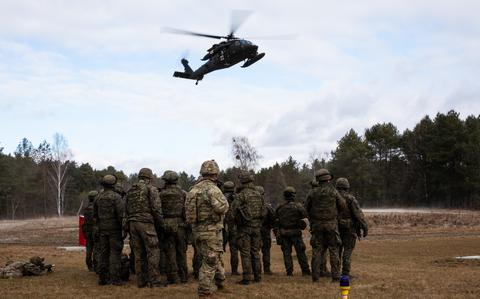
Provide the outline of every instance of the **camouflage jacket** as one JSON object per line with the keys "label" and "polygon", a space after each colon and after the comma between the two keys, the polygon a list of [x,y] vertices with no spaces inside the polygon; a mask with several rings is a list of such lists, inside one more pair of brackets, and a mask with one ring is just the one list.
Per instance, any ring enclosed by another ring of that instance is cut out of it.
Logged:
{"label": "camouflage jacket", "polygon": [[265,218],[263,219],[262,228],[263,230],[270,231],[275,226],[276,218],[275,212],[272,207],[271,204],[265,203],[265,207],[266,211]]}
{"label": "camouflage jacket", "polygon": [[226,198],[229,204],[229,208],[225,216],[225,222],[228,226],[229,227],[234,227],[235,225],[232,209],[234,205],[233,203],[236,197],[235,193],[233,192],[225,192],[224,195]]}
{"label": "camouflage jacket", "polygon": [[243,227],[252,227],[261,228],[264,219],[266,214],[266,209],[264,200],[262,195],[258,192],[253,183],[248,183],[243,185],[241,189],[237,195],[234,206],[232,210],[235,220],[235,222],[238,228]]}
{"label": "camouflage jacket", "polygon": [[228,202],[222,192],[217,186],[215,182],[209,179],[202,179],[194,185],[188,193],[185,206],[186,214],[186,220],[188,224],[191,224],[193,232],[220,231],[223,227],[224,216],[228,210],[229,206]]}
{"label": "camouflage jacket", "polygon": [[121,196],[112,189],[106,189],[100,193],[94,203],[94,220],[98,226],[99,231],[114,231],[121,230],[124,216],[125,208]]}
{"label": "camouflage jacket", "polygon": [[340,190],[339,192],[343,199],[339,203],[339,213],[338,215],[339,227],[349,229],[355,229],[356,231],[356,226],[360,226],[361,230],[368,230],[368,224],[364,215],[356,199],[352,194],[345,190]]}
{"label": "camouflage jacket", "polygon": [[305,202],[305,208],[307,212],[309,220],[311,224],[321,223],[332,223],[337,222],[338,212],[338,205],[340,200],[342,200],[341,196],[335,188],[330,182],[319,182],[318,186],[309,191],[307,198]]}
{"label": "camouflage jacket", "polygon": [[163,218],[162,207],[157,188],[143,180],[140,180],[129,189],[126,195],[126,213],[128,221],[134,221],[154,224],[157,226],[163,226]]}
{"label": "camouflage jacket", "polygon": [[276,219],[277,219],[278,227],[282,229],[301,229],[299,223],[302,219],[307,218],[307,213],[303,205],[297,202],[293,201],[287,201],[278,207],[275,213]]}

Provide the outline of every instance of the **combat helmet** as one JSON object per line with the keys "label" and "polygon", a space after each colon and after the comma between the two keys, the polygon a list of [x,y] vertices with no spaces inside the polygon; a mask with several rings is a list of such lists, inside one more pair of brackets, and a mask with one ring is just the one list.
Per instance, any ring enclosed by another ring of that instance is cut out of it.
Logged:
{"label": "combat helmet", "polygon": [[101,183],[104,186],[110,186],[110,187],[115,185],[117,181],[117,179],[114,175],[108,174],[103,177]]}
{"label": "combat helmet", "polygon": [[315,176],[318,181],[328,181],[332,179],[333,177],[327,169],[323,168],[316,171],[315,172]]}
{"label": "combat helmet", "polygon": [[208,160],[202,163],[200,171],[200,173],[202,176],[207,175],[216,175],[220,173],[219,167],[215,160],[211,159],[213,160]]}
{"label": "combat helmet", "polygon": [[341,177],[336,180],[336,188],[338,189],[342,189],[347,190],[351,187],[350,186],[348,179]]}
{"label": "combat helmet", "polygon": [[228,181],[224,183],[223,187],[224,191],[229,192],[233,192],[235,188],[235,184],[232,181]]}
{"label": "combat helmet", "polygon": [[265,193],[264,187],[259,185],[255,187],[258,192],[262,195],[266,194]]}
{"label": "combat helmet", "polygon": [[246,171],[244,172],[243,172],[239,175],[239,179],[242,184],[247,184],[245,183],[253,182],[254,180],[253,175],[250,173]]}
{"label": "combat helmet", "polygon": [[139,170],[138,177],[141,178],[153,179],[153,173],[151,169],[149,168],[143,168]]}
{"label": "combat helmet", "polygon": [[167,183],[174,183],[178,181],[179,177],[177,173],[174,171],[169,170],[165,171],[162,177],[163,180]]}
{"label": "combat helmet", "polygon": [[29,261],[31,262],[29,263],[35,264],[33,265],[39,266],[43,265],[44,260],[45,259],[38,256],[34,256],[32,257],[31,257]]}
{"label": "combat helmet", "polygon": [[289,199],[293,199],[295,197],[296,193],[296,192],[295,188],[291,186],[287,186],[284,190],[283,193],[285,198]]}
{"label": "combat helmet", "polygon": [[93,190],[89,192],[88,195],[89,200],[91,200],[96,199],[94,198],[98,195],[98,191],[94,190]]}

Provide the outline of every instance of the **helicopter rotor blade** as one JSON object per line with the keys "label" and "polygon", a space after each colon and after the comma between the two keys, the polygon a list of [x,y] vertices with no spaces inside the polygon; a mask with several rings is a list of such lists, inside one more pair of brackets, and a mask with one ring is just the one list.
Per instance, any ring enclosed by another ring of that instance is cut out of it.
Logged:
{"label": "helicopter rotor blade", "polygon": [[248,10],[233,10],[231,16],[231,29],[229,35],[227,36],[231,38],[235,35],[234,34],[239,28],[246,20],[251,15],[252,11]]}
{"label": "helicopter rotor blade", "polygon": [[163,32],[175,34],[188,35],[211,38],[215,39],[219,39],[226,38],[228,37],[223,36],[206,34],[189,31],[185,30],[167,27],[166,27],[161,31]]}
{"label": "helicopter rotor blade", "polygon": [[262,40],[292,40],[297,38],[299,36],[296,34],[284,34],[286,35],[281,35],[263,36],[252,36],[246,37],[243,39]]}

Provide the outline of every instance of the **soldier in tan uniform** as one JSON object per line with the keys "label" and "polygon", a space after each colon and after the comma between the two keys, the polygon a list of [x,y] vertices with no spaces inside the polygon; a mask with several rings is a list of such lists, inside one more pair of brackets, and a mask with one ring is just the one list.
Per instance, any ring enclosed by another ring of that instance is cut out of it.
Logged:
{"label": "soldier in tan uniform", "polygon": [[199,272],[199,280],[198,293],[200,297],[211,296],[216,288],[222,289],[225,278],[225,273],[222,260],[223,250],[222,227],[223,229],[224,216],[229,207],[228,202],[222,192],[217,186],[216,182],[218,178],[219,170],[217,163],[213,160],[203,162],[200,170],[201,178],[187,195],[186,206],[186,220],[192,227],[193,238],[200,255],[201,265]]}

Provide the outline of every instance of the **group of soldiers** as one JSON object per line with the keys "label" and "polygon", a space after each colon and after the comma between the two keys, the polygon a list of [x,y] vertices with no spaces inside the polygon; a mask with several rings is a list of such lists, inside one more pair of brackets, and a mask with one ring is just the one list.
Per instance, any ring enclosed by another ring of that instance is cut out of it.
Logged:
{"label": "group of soldiers", "polygon": [[[187,193],[177,185],[178,174],[167,170],[162,177],[165,187],[158,189],[152,185],[153,173],[149,168],[142,168],[138,174],[139,180],[125,193],[118,187],[115,175],[106,175],[102,180],[103,190],[99,193],[93,190],[89,195],[89,205],[85,210],[85,220],[84,231],[87,237],[87,247],[86,262],[89,269],[99,274],[99,284],[124,285],[125,279],[122,273],[129,263],[122,264],[122,253],[124,240],[129,234],[131,251],[130,258],[135,261],[132,269],[136,274],[138,287],[159,287],[167,285],[160,279],[162,273],[166,274],[167,283],[188,282],[188,272],[186,258],[187,244],[191,243],[194,250],[193,262],[194,274],[198,281],[198,294],[203,297],[211,295],[218,289],[224,289],[225,273],[222,257],[228,243],[230,252],[231,275],[240,275],[238,269],[240,256],[243,278],[238,282],[243,285],[261,282],[262,274],[272,274],[270,267],[270,251],[273,231],[277,244],[281,245],[287,275],[293,275],[292,247],[294,246],[303,276],[311,276],[314,282],[327,275],[326,254],[330,254],[331,281],[337,281],[341,274],[349,275],[351,256],[357,237],[367,237],[368,225],[356,199],[349,192],[349,182],[344,178],[339,178],[334,186],[331,182],[333,177],[325,168],[316,171],[312,187],[303,204],[295,200],[296,192],[293,187],[287,187],[283,193],[285,202],[274,210],[265,200],[263,187],[255,185],[252,173],[244,172],[239,175],[239,187],[229,180],[222,185],[217,178],[220,172],[217,162],[209,159],[200,166],[201,177]],[[306,247],[301,232],[310,226],[312,250],[311,272],[305,251]]]}

